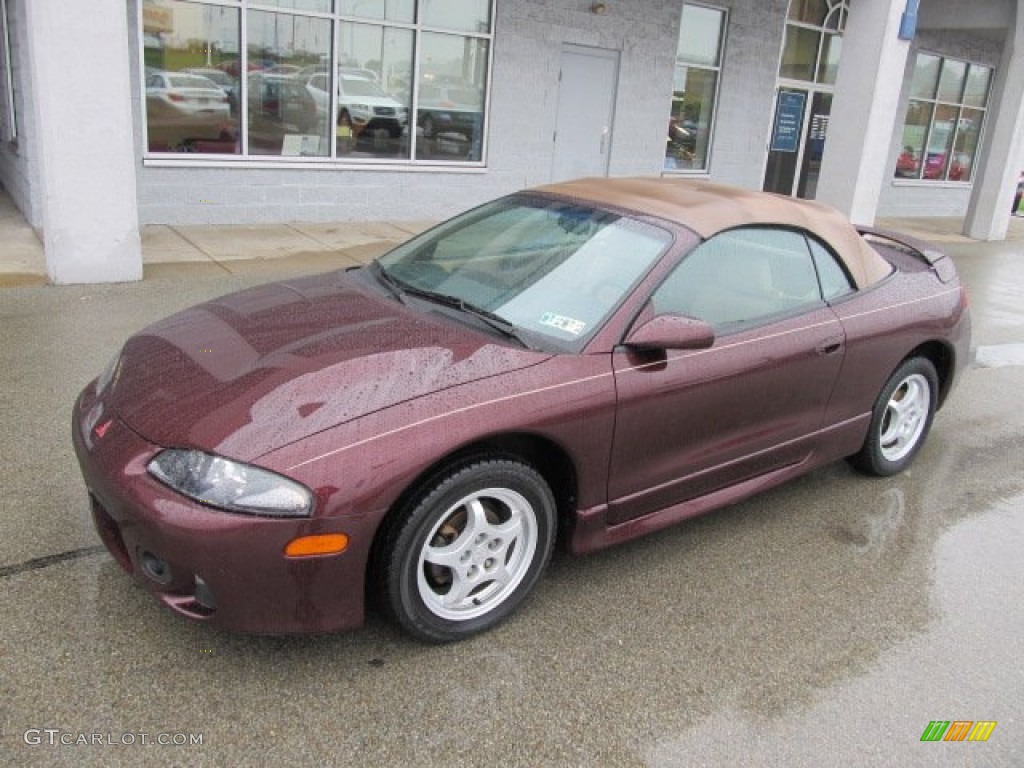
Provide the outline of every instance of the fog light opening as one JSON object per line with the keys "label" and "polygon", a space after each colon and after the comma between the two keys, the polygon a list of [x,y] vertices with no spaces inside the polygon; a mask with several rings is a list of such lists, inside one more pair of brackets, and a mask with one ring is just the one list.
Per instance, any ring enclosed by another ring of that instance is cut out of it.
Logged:
{"label": "fog light opening", "polygon": [[287,544],[283,553],[290,558],[296,558],[339,554],[347,549],[349,539],[347,535],[335,533],[336,534],[322,534],[305,536],[294,539]]}
{"label": "fog light opening", "polygon": [[143,551],[140,556],[140,562],[143,572],[150,578],[159,584],[166,586],[172,581],[172,575],[170,567],[167,562],[148,551]]}
{"label": "fog light opening", "polygon": [[198,574],[194,576],[194,601],[204,608],[212,612],[216,610],[216,600],[208,584]]}

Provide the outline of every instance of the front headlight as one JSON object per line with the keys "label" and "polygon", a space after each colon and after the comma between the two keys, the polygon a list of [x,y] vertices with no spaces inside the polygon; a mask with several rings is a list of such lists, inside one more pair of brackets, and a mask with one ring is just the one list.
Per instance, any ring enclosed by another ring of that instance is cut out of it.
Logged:
{"label": "front headlight", "polygon": [[270,471],[196,450],[186,449],[167,449],[155,456],[146,467],[149,473],[166,485],[190,498],[205,504],[234,512],[277,517],[308,517],[312,509],[312,493],[302,485]]}

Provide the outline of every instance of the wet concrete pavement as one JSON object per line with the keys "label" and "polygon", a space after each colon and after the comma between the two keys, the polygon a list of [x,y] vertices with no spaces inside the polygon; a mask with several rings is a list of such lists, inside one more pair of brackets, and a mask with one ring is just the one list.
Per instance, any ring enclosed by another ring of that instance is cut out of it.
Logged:
{"label": "wet concrete pavement", "polygon": [[[0,412],[0,765],[33,765],[696,766],[1024,766],[1024,427],[1024,362],[1004,353],[969,369],[910,471],[886,480],[863,478],[841,462],[716,514],[584,559],[558,555],[533,598],[511,620],[487,635],[454,646],[428,647],[409,640],[376,618],[361,632],[320,637],[256,638],[226,634],[173,616],[130,580],[98,544],[69,440],[71,402],[81,387],[98,372],[128,334],[181,307],[264,280],[328,268],[334,256],[320,254],[257,264],[231,273],[201,267],[147,268],[147,280],[136,285],[77,287],[29,286],[0,290],[0,367],[5,387]],[[976,344],[996,354],[1024,341],[1024,246],[1017,244],[949,244],[971,292]],[[998,723],[986,743],[924,743],[919,740],[931,720],[992,720]]]}

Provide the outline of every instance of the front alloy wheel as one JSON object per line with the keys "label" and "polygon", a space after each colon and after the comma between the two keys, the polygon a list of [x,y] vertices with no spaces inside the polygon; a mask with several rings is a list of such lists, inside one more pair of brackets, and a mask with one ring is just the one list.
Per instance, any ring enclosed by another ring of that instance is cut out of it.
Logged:
{"label": "front alloy wheel", "polygon": [[460,639],[490,628],[510,614],[522,602],[536,584],[552,553],[555,525],[555,505],[551,491],[541,476],[530,467],[510,459],[479,462],[446,474],[421,497],[407,517],[399,521],[385,545],[382,579],[386,601],[393,616],[409,632],[426,641],[443,642]]}
{"label": "front alloy wheel", "polygon": [[923,442],[929,430],[937,403],[938,379],[933,363],[924,358],[913,358],[903,363],[892,375],[876,401],[868,434],[862,449],[853,459],[856,466],[868,473],[881,476],[896,474],[908,466]]}

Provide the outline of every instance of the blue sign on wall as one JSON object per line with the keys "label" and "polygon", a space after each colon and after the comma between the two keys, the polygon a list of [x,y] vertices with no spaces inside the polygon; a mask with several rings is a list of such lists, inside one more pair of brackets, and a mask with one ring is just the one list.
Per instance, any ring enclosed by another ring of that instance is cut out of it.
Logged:
{"label": "blue sign on wall", "polygon": [[791,91],[780,91],[770,147],[770,151],[789,152],[797,152],[799,144],[806,96],[805,92]]}

